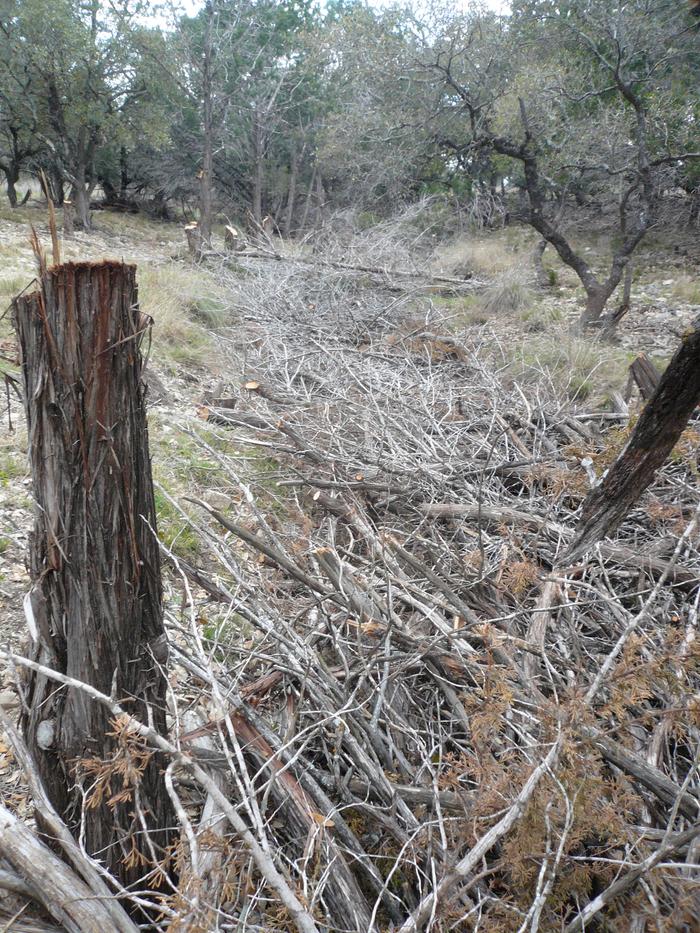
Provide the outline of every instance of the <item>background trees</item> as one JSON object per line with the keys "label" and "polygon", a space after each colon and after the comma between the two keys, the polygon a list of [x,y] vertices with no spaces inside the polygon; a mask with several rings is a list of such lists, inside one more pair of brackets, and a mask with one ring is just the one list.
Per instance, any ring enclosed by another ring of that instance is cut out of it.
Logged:
{"label": "background trees", "polygon": [[[426,192],[443,192],[464,207],[479,224],[516,218],[530,224],[577,274],[587,295],[585,322],[596,322],[627,273],[636,246],[659,220],[671,196],[695,224],[700,213],[697,78],[700,68],[695,21],[685,5],[674,0],[629,2],[518,0],[509,15],[437,8],[424,16],[400,7],[382,11],[360,4],[335,3],[321,10],[308,0],[209,1],[193,16],[175,15],[168,24],[147,7],[125,0],[117,5],[91,0],[1,0],[0,162],[14,206],[20,173],[44,171],[55,202],[69,192],[83,226],[90,226],[89,200],[97,185],[111,203],[137,201],[159,213],[182,209],[196,213],[206,243],[216,216],[259,224],[268,214],[286,235],[315,221],[323,206],[354,206],[381,215]],[[606,269],[589,268],[576,232],[593,221],[614,235]]]}

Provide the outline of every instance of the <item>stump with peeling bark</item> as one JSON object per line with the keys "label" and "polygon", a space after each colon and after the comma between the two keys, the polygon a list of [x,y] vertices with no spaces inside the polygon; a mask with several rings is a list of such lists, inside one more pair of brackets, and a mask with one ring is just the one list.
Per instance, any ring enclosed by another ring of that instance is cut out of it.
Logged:
{"label": "stump with peeling bark", "polygon": [[[149,321],[139,312],[134,266],[113,262],[63,264],[44,271],[38,291],[14,299],[13,310],[21,356],[30,458],[36,506],[29,558],[32,590],[25,604],[35,660],[112,696],[132,714],[165,733],[166,689],[160,567],[148,442],[140,345]],[[141,878],[162,855],[173,820],[159,757],[109,720],[110,714],[78,688],[62,687],[35,672],[26,681],[25,735],[52,803],[74,831],[82,834],[86,848],[126,885]]]}

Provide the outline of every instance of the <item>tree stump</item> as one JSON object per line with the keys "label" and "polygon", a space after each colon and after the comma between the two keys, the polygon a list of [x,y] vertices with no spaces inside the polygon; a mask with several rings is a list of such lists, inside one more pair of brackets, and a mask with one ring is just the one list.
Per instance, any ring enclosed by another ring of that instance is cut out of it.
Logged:
{"label": "tree stump", "polygon": [[[166,685],[161,573],[149,452],[140,345],[149,320],[139,312],[134,266],[108,261],[54,266],[43,272],[38,291],[17,297],[12,304],[21,358],[30,458],[36,507],[29,557],[32,588],[25,604],[34,660],[111,695],[133,715],[166,734]],[[72,830],[81,833],[86,849],[126,885],[142,879],[164,852],[174,820],[162,776],[163,761],[78,688],[61,687],[43,675],[32,672],[26,678],[23,730],[51,802]]]}
{"label": "tree stump", "polygon": [[644,353],[640,353],[630,366],[630,376],[633,381],[637,385],[642,399],[646,401],[650,399],[658,386],[661,377],[655,366],[648,357]]}
{"label": "tree stump", "polygon": [[236,228],[227,224],[224,233],[224,243],[226,251],[237,252],[243,250],[245,246],[244,239]]}
{"label": "tree stump", "polygon": [[72,202],[68,200],[64,200],[63,205],[63,236],[67,238],[74,236],[74,206]]}
{"label": "tree stump", "polygon": [[189,252],[194,259],[199,260],[202,255],[202,236],[200,227],[197,222],[193,222],[185,226],[184,230]]}

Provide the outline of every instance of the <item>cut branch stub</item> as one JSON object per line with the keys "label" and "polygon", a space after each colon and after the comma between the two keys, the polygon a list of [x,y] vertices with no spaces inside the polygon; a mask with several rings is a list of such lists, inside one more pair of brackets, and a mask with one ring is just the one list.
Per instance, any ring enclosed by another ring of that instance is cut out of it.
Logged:
{"label": "cut branch stub", "polygon": [[574,561],[593,545],[615,529],[649,485],[677,442],[700,400],[700,317],[685,334],[681,344],[658,383],[655,391],[643,411],[628,443],[609,470],[602,482],[589,493],[583,504],[581,520],[571,547],[564,559]]}
{"label": "cut branch stub", "polygon": [[[114,696],[133,715],[165,734],[166,677],[156,660],[155,647],[164,641],[159,550],[154,534],[155,511],[148,442],[140,345],[145,326],[138,307],[135,266],[106,262],[57,265],[43,272],[38,291],[14,299],[13,312],[20,350],[36,511],[29,558],[32,590],[25,604],[35,660]],[[77,690],[62,688],[32,672],[27,678],[24,732],[49,797],[70,828],[84,832],[85,847],[126,884],[139,879],[162,854],[173,819],[158,757],[111,723],[107,711]]]}

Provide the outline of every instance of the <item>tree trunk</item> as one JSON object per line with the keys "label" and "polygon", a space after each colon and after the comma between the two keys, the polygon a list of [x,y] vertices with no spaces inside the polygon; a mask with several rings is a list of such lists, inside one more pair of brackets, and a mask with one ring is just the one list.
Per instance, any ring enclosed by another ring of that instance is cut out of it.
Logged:
{"label": "tree trunk", "polygon": [[84,165],[81,165],[76,168],[70,199],[74,206],[74,210],[75,226],[86,231],[91,230],[91,223],[90,204],[86,179],[86,169]]}
{"label": "tree trunk", "polygon": [[598,486],[591,490],[583,504],[581,521],[566,559],[573,562],[595,543],[615,529],[651,482],[680,437],[691,415],[700,401],[700,317],[689,330],[661,378],[655,392],[643,411],[628,444]]}
{"label": "tree trunk", "polygon": [[697,227],[700,220],[700,187],[692,190],[690,197],[690,207],[688,219],[688,226],[691,228]]}
{"label": "tree trunk", "polygon": [[316,174],[317,198],[317,210],[314,227],[317,232],[323,227],[326,201],[325,187],[324,189],[322,174],[319,169]]}
{"label": "tree trunk", "polygon": [[263,127],[259,108],[257,104],[254,112],[253,135],[254,169],[253,212],[253,216],[257,225],[262,224],[263,214],[264,156],[264,146]]}
{"label": "tree trunk", "polygon": [[38,179],[40,186],[45,198],[52,200],[55,206],[62,206],[65,197],[64,184],[63,178],[58,168],[52,164],[45,170],[41,170],[38,175]]}
{"label": "tree trunk", "polygon": [[11,209],[15,209],[18,205],[18,199],[16,186],[19,180],[19,169],[12,164],[10,164],[3,170],[5,171],[7,186],[7,194]]}
{"label": "tree trunk", "polygon": [[120,148],[120,200],[124,202],[128,197],[129,176],[128,155],[127,148],[123,145]]}
{"label": "tree trunk", "polygon": [[[99,263],[68,263],[43,272],[39,291],[14,299],[13,312],[20,350],[36,511],[29,558],[32,589],[25,605],[35,660],[90,685],[128,705],[128,712],[166,734],[166,679],[162,664],[167,654],[162,617],[159,547],[154,535],[155,513],[139,346],[148,321],[139,311],[134,267],[107,261]],[[27,674],[23,731],[53,805],[91,854],[126,885],[139,881],[164,854],[173,822],[171,804],[163,782],[161,758],[110,720],[110,714],[78,689],[62,687],[35,672]]]}
{"label": "tree trunk", "polygon": [[214,121],[213,116],[213,83],[214,49],[213,41],[214,11],[213,4],[209,2],[205,5],[206,17],[202,70],[202,123],[203,133],[202,166],[199,177],[200,194],[199,201],[199,229],[200,249],[209,250],[211,246],[212,220],[213,148]]}
{"label": "tree trunk", "polygon": [[306,148],[304,144],[300,153],[295,146],[291,162],[290,174],[285,215],[283,223],[283,234],[284,238],[288,238],[291,234],[296,196],[297,183],[300,165]]}
{"label": "tree trunk", "polygon": [[581,324],[584,328],[594,325],[599,322],[604,311],[611,292],[605,285],[595,284],[591,284],[586,287],[586,305],[581,320]]}
{"label": "tree trunk", "polygon": [[67,238],[74,236],[74,222],[73,203],[69,200],[64,200],[63,207],[63,236]]}
{"label": "tree trunk", "polygon": [[314,165],[309,185],[306,196],[304,210],[301,223],[301,227],[302,233],[306,228],[307,222],[309,214],[315,186],[317,169],[316,165]]}

